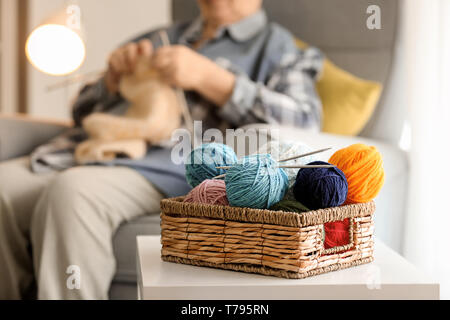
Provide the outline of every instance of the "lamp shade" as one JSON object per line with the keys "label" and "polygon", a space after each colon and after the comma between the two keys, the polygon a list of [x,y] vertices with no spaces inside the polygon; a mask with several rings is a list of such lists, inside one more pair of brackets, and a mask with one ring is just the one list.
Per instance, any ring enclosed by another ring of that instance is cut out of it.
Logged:
{"label": "lamp shade", "polygon": [[30,34],[26,42],[26,55],[31,64],[40,71],[52,75],[66,75],[75,71],[83,64],[86,54],[85,44],[81,35],[80,26],[76,28],[69,23],[68,13],[67,9],[58,13],[49,19],[44,23],[35,28]]}

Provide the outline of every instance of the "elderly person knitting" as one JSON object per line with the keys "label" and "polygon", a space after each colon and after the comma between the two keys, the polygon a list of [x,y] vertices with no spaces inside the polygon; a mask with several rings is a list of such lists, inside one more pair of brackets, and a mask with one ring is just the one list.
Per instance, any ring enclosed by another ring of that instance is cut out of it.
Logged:
{"label": "elderly person knitting", "polygon": [[[0,164],[0,299],[25,299],[36,282],[38,299],[107,299],[109,287],[115,272],[115,261],[111,238],[120,224],[141,215],[159,211],[159,201],[164,197],[186,194],[189,189],[184,177],[184,167],[170,162],[170,148],[152,147],[143,160],[117,159],[105,165],[71,167],[71,161],[62,160],[53,152],[61,146],[56,142],[37,149],[33,156]],[[293,36],[279,25],[268,22],[260,0],[198,0],[202,15],[190,23],[176,24],[166,29],[172,46],[163,47],[157,31],[147,33],[111,53],[107,74],[98,82],[82,89],[73,109],[74,122],[79,125],[84,117],[94,112],[120,112],[126,105],[118,93],[118,85],[121,77],[132,72],[139,56],[147,56],[169,84],[184,89],[193,119],[203,121],[203,128],[233,128],[252,123],[288,124],[306,128],[320,129],[321,105],[314,88],[314,81],[321,68],[322,58],[316,49],[300,50],[296,48]],[[66,269],[76,265],[81,273],[82,283],[79,289],[68,289]]]}

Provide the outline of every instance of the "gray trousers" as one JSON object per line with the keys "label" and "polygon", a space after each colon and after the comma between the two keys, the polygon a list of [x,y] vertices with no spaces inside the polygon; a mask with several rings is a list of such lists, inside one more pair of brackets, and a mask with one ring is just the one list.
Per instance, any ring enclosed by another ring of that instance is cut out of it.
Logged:
{"label": "gray trousers", "polygon": [[42,299],[107,299],[109,287],[115,272],[115,261],[112,245],[112,236],[121,223],[141,215],[159,210],[160,192],[138,173],[131,169],[124,167],[85,166],[70,169],[63,172],[39,175],[32,173],[29,168],[29,157],[0,163],[0,299],[20,299],[37,284],[37,298]]}

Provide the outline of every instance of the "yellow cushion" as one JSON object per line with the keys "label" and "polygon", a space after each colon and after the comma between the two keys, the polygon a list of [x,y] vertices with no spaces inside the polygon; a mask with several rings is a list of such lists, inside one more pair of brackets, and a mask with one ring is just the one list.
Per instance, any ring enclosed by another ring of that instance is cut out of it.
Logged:
{"label": "yellow cushion", "polygon": [[[345,135],[357,135],[362,130],[372,114],[378,102],[382,89],[382,85],[377,82],[361,79],[338,67],[329,60],[325,58],[321,78],[317,81],[316,88],[321,99],[323,107],[323,116],[322,131],[330,133]],[[302,49],[309,46],[297,38],[297,46]]]}

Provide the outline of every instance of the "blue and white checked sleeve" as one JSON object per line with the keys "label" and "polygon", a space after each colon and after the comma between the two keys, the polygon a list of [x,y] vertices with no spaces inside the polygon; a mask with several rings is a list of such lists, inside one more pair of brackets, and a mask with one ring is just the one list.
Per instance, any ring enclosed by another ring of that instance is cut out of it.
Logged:
{"label": "blue and white checked sleeve", "polygon": [[103,78],[94,83],[84,86],[81,90],[72,107],[72,117],[74,121],[76,126],[81,126],[83,118],[94,112],[104,112],[109,110],[122,100],[121,96],[117,94],[117,95],[110,94],[107,90]]}
{"label": "blue and white checked sleeve", "polygon": [[322,105],[315,88],[315,82],[321,72],[323,61],[322,53],[317,48],[308,48],[308,49],[286,54],[282,58],[279,65],[269,77],[267,83],[255,83],[245,74],[237,71],[231,66],[224,66],[236,75],[236,83],[231,98],[222,108],[219,114],[228,121],[236,126],[240,126],[252,123],[262,122],[270,124],[285,125],[311,129],[319,131],[321,126],[322,110]]}

